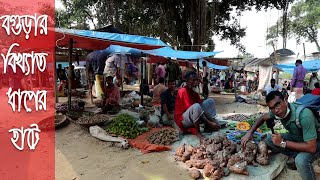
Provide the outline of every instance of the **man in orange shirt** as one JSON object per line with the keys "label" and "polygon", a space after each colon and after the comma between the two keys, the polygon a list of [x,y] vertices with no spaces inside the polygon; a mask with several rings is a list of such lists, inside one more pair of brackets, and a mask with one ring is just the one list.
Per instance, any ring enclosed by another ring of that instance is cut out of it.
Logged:
{"label": "man in orange shirt", "polygon": [[220,128],[218,123],[215,118],[217,116],[215,108],[215,104],[214,100],[210,98],[202,102],[199,95],[195,90],[198,84],[199,79],[196,72],[190,71],[186,73],[187,85],[179,90],[176,97],[174,118],[177,125],[183,133],[185,133],[192,128],[194,134],[198,136],[201,140],[204,137],[200,133],[200,123],[204,123],[208,130],[216,130]]}
{"label": "man in orange shirt", "polygon": [[108,111],[110,111],[115,107],[119,107],[120,99],[120,91],[118,87],[119,86],[114,85],[113,82],[113,78],[112,76],[108,76],[106,79],[107,86],[104,91],[105,96],[106,98],[103,103],[104,105],[102,109],[102,112],[105,113]]}

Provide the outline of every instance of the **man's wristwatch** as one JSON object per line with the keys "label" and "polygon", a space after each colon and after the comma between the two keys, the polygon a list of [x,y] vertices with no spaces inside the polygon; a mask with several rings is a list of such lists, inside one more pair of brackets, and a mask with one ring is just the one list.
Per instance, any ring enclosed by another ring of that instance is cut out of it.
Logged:
{"label": "man's wristwatch", "polygon": [[286,141],[282,140],[280,144],[280,147],[285,148],[286,148],[286,144],[287,146]]}

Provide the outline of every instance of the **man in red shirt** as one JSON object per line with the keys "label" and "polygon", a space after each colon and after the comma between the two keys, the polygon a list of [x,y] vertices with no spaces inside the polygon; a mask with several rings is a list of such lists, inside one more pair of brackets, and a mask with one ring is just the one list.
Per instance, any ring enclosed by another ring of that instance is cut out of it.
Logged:
{"label": "man in red shirt", "polygon": [[206,127],[210,130],[216,130],[221,128],[215,119],[217,115],[215,109],[215,104],[214,100],[210,98],[202,102],[199,95],[195,90],[198,84],[199,79],[196,72],[190,71],[186,73],[187,85],[179,90],[176,97],[174,118],[177,125],[183,133],[187,133],[192,127],[194,132],[191,132],[196,135],[201,139],[204,137],[200,133],[200,123],[204,123]]}
{"label": "man in red shirt", "polygon": [[320,86],[319,82],[316,82],[314,85],[315,88],[312,90],[311,94],[316,95],[320,95]]}

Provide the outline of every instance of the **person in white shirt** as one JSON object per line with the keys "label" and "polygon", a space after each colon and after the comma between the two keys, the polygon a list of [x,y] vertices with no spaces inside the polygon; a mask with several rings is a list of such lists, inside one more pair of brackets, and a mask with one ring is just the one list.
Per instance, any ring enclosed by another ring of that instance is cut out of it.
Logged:
{"label": "person in white shirt", "polygon": [[273,91],[281,91],[282,87],[280,85],[276,84],[276,80],[275,79],[271,79],[270,84],[271,82],[270,86],[269,86],[265,88],[266,94],[266,95]]}
{"label": "person in white shirt", "polygon": [[224,84],[226,80],[226,73],[224,71],[220,71],[219,75],[221,83],[221,86],[224,87]]}

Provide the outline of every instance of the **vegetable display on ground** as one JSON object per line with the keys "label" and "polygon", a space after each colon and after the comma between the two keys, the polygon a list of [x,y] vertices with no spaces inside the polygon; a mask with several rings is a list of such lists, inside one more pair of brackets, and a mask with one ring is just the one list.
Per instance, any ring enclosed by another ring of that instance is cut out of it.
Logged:
{"label": "vegetable display on ground", "polygon": [[219,179],[230,174],[230,172],[239,174],[250,175],[247,169],[247,165],[257,165],[258,162],[261,165],[268,165],[268,155],[267,146],[264,141],[260,141],[258,145],[251,142],[247,142],[246,146],[242,147],[234,142],[230,140],[228,140],[225,134],[217,134],[211,139],[207,139],[201,142],[199,146],[195,147],[189,145],[184,144],[177,148],[176,152],[174,157],[176,161],[180,161],[185,163],[189,168],[193,168],[190,173],[192,178],[196,179],[199,178],[199,173],[194,168],[203,169],[202,175],[211,179]]}
{"label": "vegetable display on ground", "polygon": [[134,139],[135,138],[139,135],[149,130],[148,128],[141,128],[137,123],[134,117],[128,114],[121,114],[119,115],[113,119],[111,123],[106,129],[107,132],[121,136],[123,136],[130,139]]}

